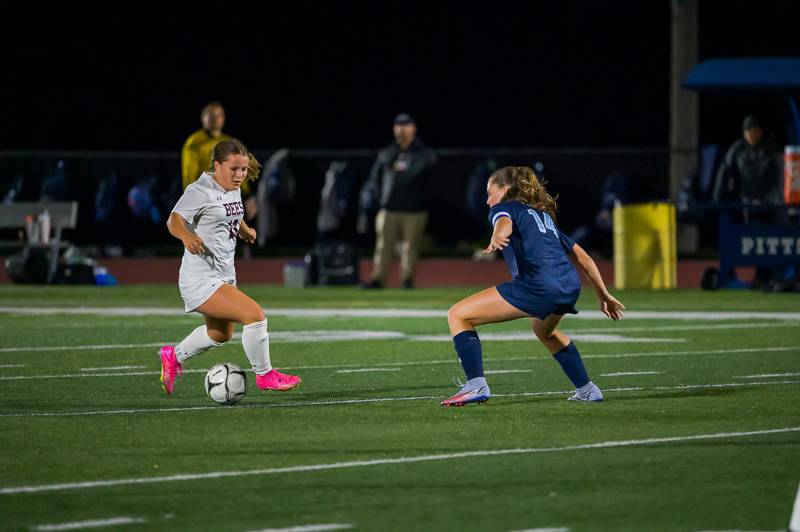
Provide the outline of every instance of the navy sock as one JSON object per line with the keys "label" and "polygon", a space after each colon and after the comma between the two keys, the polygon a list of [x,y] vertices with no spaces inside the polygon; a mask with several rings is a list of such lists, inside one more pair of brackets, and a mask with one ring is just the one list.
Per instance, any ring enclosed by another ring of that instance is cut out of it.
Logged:
{"label": "navy sock", "polygon": [[556,361],[560,364],[562,369],[567,376],[576,388],[580,388],[589,382],[589,378],[577,348],[572,341],[568,345],[553,355]]}
{"label": "navy sock", "polygon": [[480,340],[476,331],[472,330],[467,330],[460,333],[453,337],[454,346],[463,369],[468,380],[478,377],[483,377],[484,373],[482,359],[482,350]]}

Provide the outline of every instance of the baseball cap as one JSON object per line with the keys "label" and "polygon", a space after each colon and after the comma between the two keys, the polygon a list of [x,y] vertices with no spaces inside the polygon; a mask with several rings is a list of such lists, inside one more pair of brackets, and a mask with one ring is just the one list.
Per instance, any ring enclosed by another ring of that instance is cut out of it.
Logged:
{"label": "baseball cap", "polygon": [[760,120],[753,114],[748,114],[744,119],[742,125],[742,129],[744,130],[757,127],[762,128],[762,124]]}
{"label": "baseball cap", "polygon": [[396,116],[394,120],[394,125],[399,125],[414,124],[416,123],[412,116],[406,113],[401,113]]}

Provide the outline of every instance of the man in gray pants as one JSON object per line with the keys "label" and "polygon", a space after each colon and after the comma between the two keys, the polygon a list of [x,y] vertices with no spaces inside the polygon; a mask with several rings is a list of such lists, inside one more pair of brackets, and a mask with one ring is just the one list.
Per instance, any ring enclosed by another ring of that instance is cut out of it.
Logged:
{"label": "man in gray pants", "polygon": [[398,114],[394,121],[393,130],[395,141],[380,151],[373,166],[366,186],[378,199],[379,210],[375,218],[376,240],[373,270],[370,281],[364,284],[363,288],[383,288],[386,284],[388,269],[396,244],[402,242],[400,279],[404,288],[413,288],[415,271],[419,249],[428,217],[428,180],[430,172],[437,159],[435,152],[416,137],[417,128],[414,120],[409,114]]}

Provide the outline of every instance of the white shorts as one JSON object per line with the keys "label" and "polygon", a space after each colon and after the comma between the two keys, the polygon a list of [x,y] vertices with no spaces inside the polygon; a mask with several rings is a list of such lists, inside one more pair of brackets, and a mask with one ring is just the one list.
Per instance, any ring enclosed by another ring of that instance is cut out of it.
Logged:
{"label": "white shorts", "polygon": [[179,289],[185,305],[185,312],[191,312],[195,310],[204,303],[224,284],[229,284],[236,287],[236,278],[231,278],[225,279],[213,277],[214,278],[207,278],[195,279],[190,283],[179,282]]}

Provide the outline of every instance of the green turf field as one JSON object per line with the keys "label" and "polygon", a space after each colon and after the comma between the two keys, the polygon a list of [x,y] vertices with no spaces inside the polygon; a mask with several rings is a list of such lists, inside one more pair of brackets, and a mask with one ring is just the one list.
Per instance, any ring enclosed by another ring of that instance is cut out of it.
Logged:
{"label": "green turf field", "polygon": [[[487,377],[495,395],[488,404],[443,410],[437,403],[456,391],[451,378],[463,376],[447,337],[446,308],[473,289],[392,290],[363,292],[357,289],[290,289],[244,286],[267,310],[272,338],[272,363],[304,378],[296,392],[259,394],[250,375],[251,392],[237,407],[217,407],[206,397],[202,384],[204,372],[218,361],[248,367],[238,339],[190,361],[173,397],[162,394],[155,351],[160,342],[177,342],[201,321],[196,315],[185,315],[175,285],[105,288],[0,286],[0,530],[56,530],[95,525],[112,530],[176,530],[243,531],[303,527],[307,530],[412,530],[503,531],[536,529],[603,530],[786,530],[800,483],[800,295],[741,292],[618,292],[630,313],[623,322],[587,318],[596,307],[588,291],[579,304],[582,316],[565,318],[563,330],[574,335],[593,380],[605,390],[607,400],[599,404],[568,403],[569,383],[523,321],[481,328]],[[712,312],[746,312],[734,320]],[[647,311],[673,312],[657,318]],[[405,314],[398,310],[439,311]]]}

